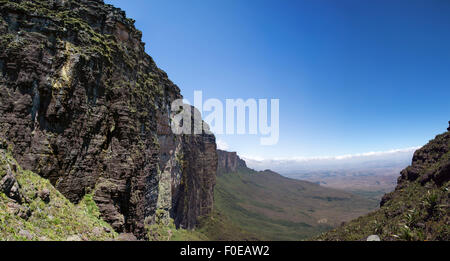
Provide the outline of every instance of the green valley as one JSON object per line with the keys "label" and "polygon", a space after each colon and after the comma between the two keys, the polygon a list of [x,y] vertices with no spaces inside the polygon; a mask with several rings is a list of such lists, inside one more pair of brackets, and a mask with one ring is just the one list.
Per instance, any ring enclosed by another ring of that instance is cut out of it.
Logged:
{"label": "green valley", "polygon": [[[368,199],[349,193],[333,189],[322,187],[316,184],[304,181],[289,179],[269,170],[260,172],[247,168],[244,162],[233,154],[219,151],[219,168],[215,190],[215,216],[220,214],[223,219],[246,232],[249,238],[253,237],[260,240],[303,240],[329,230],[342,223],[368,213],[378,207],[378,201]],[[221,162],[237,162],[238,164],[230,168],[230,164],[221,164]],[[221,159],[221,154],[225,157],[237,157],[237,159]],[[228,240],[240,239],[235,237],[222,237]]]}

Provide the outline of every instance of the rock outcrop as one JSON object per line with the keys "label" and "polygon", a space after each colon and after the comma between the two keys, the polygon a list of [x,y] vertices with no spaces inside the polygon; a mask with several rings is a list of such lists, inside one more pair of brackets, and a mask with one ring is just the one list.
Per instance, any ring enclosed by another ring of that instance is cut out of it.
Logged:
{"label": "rock outcrop", "polygon": [[217,150],[218,160],[218,164],[217,173],[219,174],[232,173],[236,172],[239,168],[247,168],[246,162],[239,157],[236,152],[229,152],[221,150]]}
{"label": "rock outcrop", "polygon": [[173,135],[168,127],[172,101],[182,97],[178,88],[145,52],[141,39],[142,33],[134,27],[134,21],[126,17],[124,12],[99,0],[64,0],[0,1],[0,135],[13,145],[13,155],[25,169],[32,170],[48,180],[72,202],[77,203],[90,190],[95,191],[94,199],[100,210],[103,219],[110,223],[117,232],[130,232],[139,237],[144,237],[146,222],[150,224],[159,210],[176,220],[178,227],[193,228],[199,216],[208,214],[212,208],[212,199],[217,161],[215,137],[206,131],[199,135]]}

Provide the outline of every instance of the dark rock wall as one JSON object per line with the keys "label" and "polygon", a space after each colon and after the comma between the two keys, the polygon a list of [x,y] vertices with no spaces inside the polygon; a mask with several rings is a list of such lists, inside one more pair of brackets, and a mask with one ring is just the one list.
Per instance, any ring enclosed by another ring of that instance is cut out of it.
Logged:
{"label": "dark rock wall", "polygon": [[[182,177],[180,181],[178,192],[173,198],[174,202],[173,216],[175,217],[175,224],[187,228],[192,228],[196,226],[198,221],[198,217],[204,217],[209,215],[212,211],[214,196],[214,187],[216,183],[217,158],[215,138],[208,130],[201,135],[187,135],[183,136]],[[209,130],[208,125],[205,129]]]}
{"label": "dark rock wall", "polygon": [[[14,146],[14,155],[22,166],[35,172],[48,179],[72,202],[78,202],[87,191],[95,190],[95,199],[105,220],[113,225],[118,232],[132,232],[141,238],[144,234],[145,219],[149,223],[159,207],[166,208],[181,226],[192,227],[199,215],[207,214],[212,208],[212,193],[216,167],[215,140],[213,135],[207,134],[188,137],[176,136],[162,123],[169,122],[170,104],[174,99],[181,98],[180,91],[156,65],[150,56],[146,54],[141,39],[142,33],[134,27],[134,21],[125,17],[125,12],[99,1],[42,0],[26,1],[0,1],[0,136],[8,140]],[[169,177],[170,198],[163,199],[167,192],[159,180],[167,180],[163,173],[166,166]],[[175,164],[176,152],[186,151],[185,167]],[[164,200],[168,200],[172,203],[164,207]],[[183,202],[183,207],[177,207],[178,202]],[[184,179],[187,183],[179,186]]]}
{"label": "dark rock wall", "polygon": [[[194,228],[198,223],[198,218],[207,216],[212,212],[214,196],[214,187],[216,183],[217,158],[215,137],[209,130],[209,126],[205,123],[192,118],[191,126],[193,132],[196,125],[204,126],[204,130],[201,135],[174,135],[171,131],[168,116],[172,113],[169,108],[163,113],[158,111],[158,135],[160,147],[160,156],[159,172],[161,177],[159,198],[157,206],[160,215],[167,218],[170,217],[174,219],[176,226],[184,228]],[[192,107],[192,116],[199,111]]]}

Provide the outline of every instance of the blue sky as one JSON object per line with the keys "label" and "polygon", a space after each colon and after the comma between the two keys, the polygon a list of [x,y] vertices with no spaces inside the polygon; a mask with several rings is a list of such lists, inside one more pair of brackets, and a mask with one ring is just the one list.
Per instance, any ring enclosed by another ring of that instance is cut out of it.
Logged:
{"label": "blue sky", "polygon": [[220,141],[228,144],[229,149],[248,157],[263,158],[315,157],[355,154],[421,146],[436,135],[445,131],[450,117],[450,0],[383,0],[371,1],[349,0],[331,1],[319,0],[288,1],[250,0],[191,0],[152,1],[144,0],[108,0],[104,1],[126,10],[127,16],[136,20],[136,27],[142,31],[147,52],[180,88],[187,99],[193,100],[194,90],[202,90],[205,98],[276,98],[280,99],[280,140],[277,146],[260,146],[258,136],[249,135],[219,136]]}

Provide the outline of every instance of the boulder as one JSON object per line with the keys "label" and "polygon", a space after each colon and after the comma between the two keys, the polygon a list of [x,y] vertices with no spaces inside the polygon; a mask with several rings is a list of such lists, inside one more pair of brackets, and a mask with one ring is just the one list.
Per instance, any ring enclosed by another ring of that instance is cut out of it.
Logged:
{"label": "boulder", "polygon": [[377,235],[372,235],[368,237],[367,240],[368,241],[381,241],[380,237]]}
{"label": "boulder", "polygon": [[117,241],[138,241],[138,240],[133,234],[129,233],[123,233],[118,236]]}
{"label": "boulder", "polygon": [[13,174],[8,165],[7,172],[5,176],[0,180],[0,191],[2,192],[8,197],[14,200],[20,204],[22,203],[23,199],[22,193],[21,193],[20,189],[20,185],[17,181],[14,174]]}
{"label": "boulder", "polygon": [[48,189],[44,189],[40,191],[39,192],[38,194],[40,199],[46,203],[49,203],[50,201],[50,191]]}
{"label": "boulder", "polygon": [[82,241],[82,238],[78,235],[73,235],[69,236],[66,240],[67,241]]}

